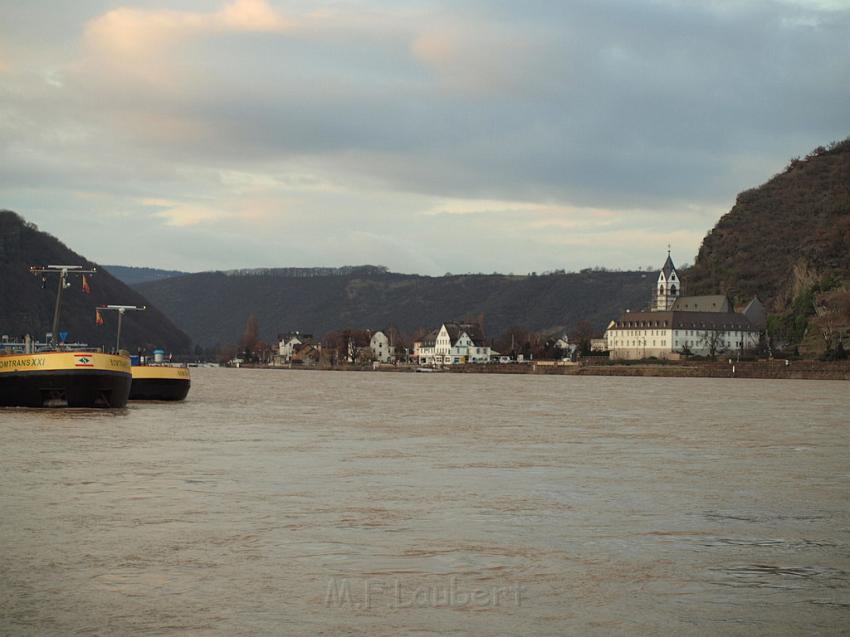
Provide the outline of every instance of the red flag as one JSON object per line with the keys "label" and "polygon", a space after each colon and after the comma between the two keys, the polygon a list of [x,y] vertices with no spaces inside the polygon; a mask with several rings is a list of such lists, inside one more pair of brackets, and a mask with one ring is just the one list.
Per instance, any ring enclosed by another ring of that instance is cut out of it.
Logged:
{"label": "red flag", "polygon": [[101,326],[105,323],[104,322],[99,310],[96,310],[96,325]]}
{"label": "red flag", "polygon": [[86,275],[82,275],[82,290],[85,294],[89,294],[91,293],[91,289],[87,279]]}

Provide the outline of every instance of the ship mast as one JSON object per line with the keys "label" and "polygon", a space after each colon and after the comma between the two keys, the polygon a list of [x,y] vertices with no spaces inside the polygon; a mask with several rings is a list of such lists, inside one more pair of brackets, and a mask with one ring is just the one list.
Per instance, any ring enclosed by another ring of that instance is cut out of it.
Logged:
{"label": "ship mast", "polygon": [[60,313],[63,289],[70,286],[67,280],[69,274],[78,275],[95,274],[97,268],[85,269],[81,266],[69,265],[48,265],[44,267],[31,267],[29,271],[35,275],[40,274],[45,282],[47,274],[59,274],[59,282],[54,311],[51,336],[51,342],[54,346],[58,344],[58,334]]}
{"label": "ship mast", "polygon": [[123,315],[124,315],[126,311],[146,311],[146,306],[111,305],[97,306],[97,311],[106,310],[116,311],[118,315],[118,320],[115,351],[117,354],[120,350],[120,339]]}

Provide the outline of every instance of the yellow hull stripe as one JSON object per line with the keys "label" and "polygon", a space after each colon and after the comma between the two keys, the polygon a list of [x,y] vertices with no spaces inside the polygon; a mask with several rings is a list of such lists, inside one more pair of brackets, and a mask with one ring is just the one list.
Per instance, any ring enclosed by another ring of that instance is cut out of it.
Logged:
{"label": "yellow hull stripe", "polygon": [[32,354],[0,355],[0,374],[9,373],[51,371],[93,370],[130,373],[130,361],[128,357],[96,352],[43,352]]}
{"label": "yellow hull stripe", "polygon": [[179,367],[155,366],[134,366],[131,368],[133,379],[185,380],[190,380],[190,374],[188,368]]}

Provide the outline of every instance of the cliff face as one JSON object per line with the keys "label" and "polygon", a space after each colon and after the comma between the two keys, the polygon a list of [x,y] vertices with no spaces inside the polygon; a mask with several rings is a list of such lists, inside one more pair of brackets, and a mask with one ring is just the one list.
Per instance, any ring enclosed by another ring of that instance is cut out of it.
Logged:
{"label": "cliff face", "polygon": [[800,293],[826,277],[842,281],[850,281],[850,139],[816,150],[803,159],[794,159],[784,171],[761,186],[741,193],[733,207],[704,239],[694,265],[684,276],[687,294],[725,293],[740,303],[758,294],[770,312],[784,312]]}
{"label": "cliff face", "polygon": [[[29,273],[30,266],[54,264],[80,265],[89,268],[97,266],[50,235],[40,231],[13,212],[0,210],[0,334],[16,339],[27,333],[40,340],[51,330],[58,276],[49,277],[43,289],[41,279]],[[83,342],[96,346],[114,347],[116,318],[112,312],[103,312],[104,326],[95,325],[95,306],[108,304],[147,305],[148,311],[125,314],[122,331],[122,347],[132,351],[138,347],[163,347],[175,353],[187,353],[191,345],[188,337],[138,292],[116,279],[105,270],[98,268],[98,272],[90,279],[91,294],[83,294],[79,277],[73,277],[63,296],[60,330],[69,332],[69,340]]]}

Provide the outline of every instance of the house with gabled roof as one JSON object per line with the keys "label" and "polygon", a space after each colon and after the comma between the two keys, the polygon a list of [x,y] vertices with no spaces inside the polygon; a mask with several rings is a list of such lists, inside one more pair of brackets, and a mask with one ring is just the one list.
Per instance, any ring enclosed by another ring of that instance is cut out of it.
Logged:
{"label": "house with gabled roof", "polygon": [[296,365],[311,366],[317,365],[320,361],[321,357],[321,344],[303,343],[294,346],[290,359],[291,363]]}
{"label": "house with gabled roof", "polygon": [[761,330],[767,329],[767,312],[757,295],[744,306],[739,312],[746,316],[754,326]]}
{"label": "house with gabled roof", "polygon": [[474,323],[446,322],[437,330],[419,341],[414,342],[414,360],[423,365],[434,365],[439,366],[472,363],[489,363],[492,350],[486,342],[481,325]]}
{"label": "house with gabled roof", "polygon": [[275,357],[277,364],[287,364],[291,361],[293,353],[297,347],[305,344],[314,345],[316,344],[311,334],[306,334],[299,331],[293,331],[278,335],[278,353]]}
{"label": "house with gabled roof", "polygon": [[418,365],[430,366],[435,363],[435,355],[437,334],[441,330],[437,330],[430,333],[420,340],[414,341],[412,358]]}
{"label": "house with gabled roof", "polygon": [[369,346],[373,360],[383,363],[388,363],[395,360],[395,356],[394,347],[390,340],[389,336],[383,331],[380,330],[373,333],[370,338],[370,342]]}

